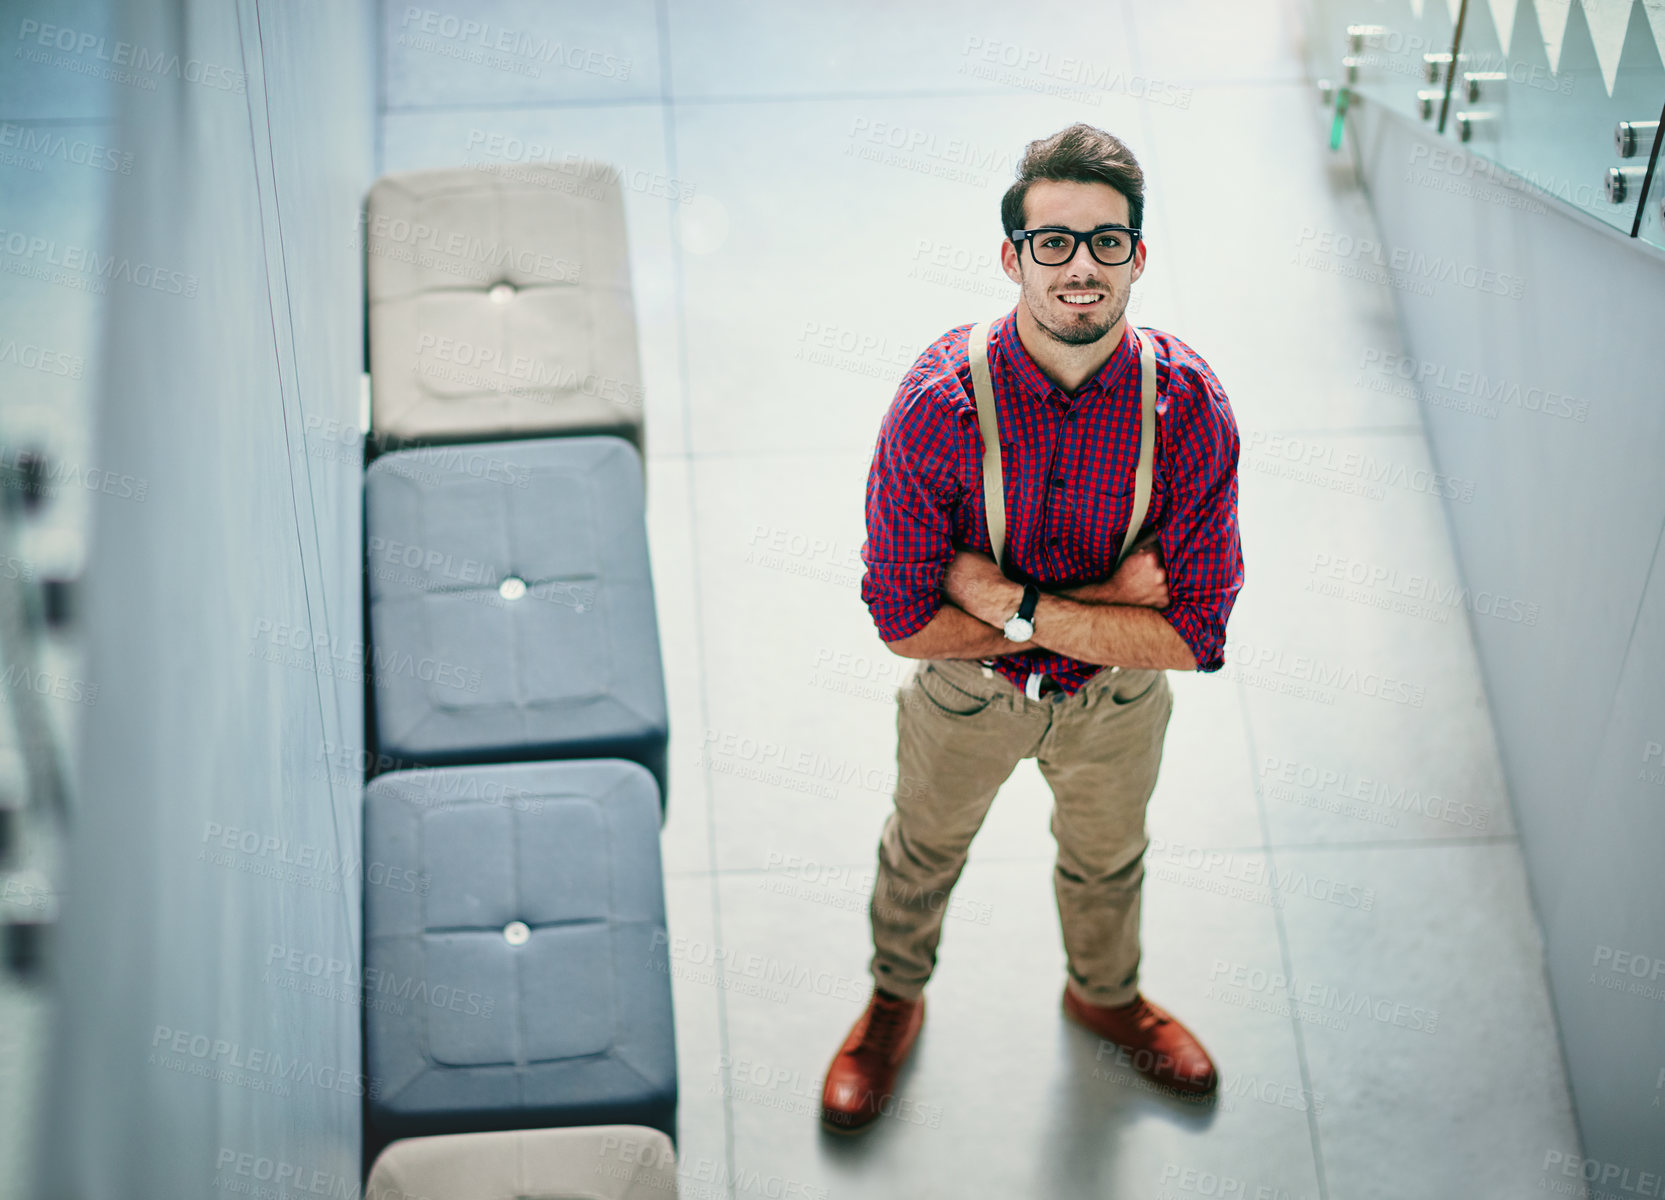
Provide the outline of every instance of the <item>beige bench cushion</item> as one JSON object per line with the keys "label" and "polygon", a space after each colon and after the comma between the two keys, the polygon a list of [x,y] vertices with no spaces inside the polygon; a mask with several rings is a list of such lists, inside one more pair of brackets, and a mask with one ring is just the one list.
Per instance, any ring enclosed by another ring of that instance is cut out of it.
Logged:
{"label": "beige bench cushion", "polygon": [[672,1142],[663,1132],[639,1126],[616,1125],[431,1136],[394,1141],[376,1158],[365,1191],[365,1200],[677,1200],[677,1179]]}
{"label": "beige bench cushion", "polygon": [[365,219],[369,305],[373,432],[383,448],[510,437],[605,433],[626,437],[642,450],[643,399],[621,189],[614,171],[599,163],[517,166],[512,176],[473,169],[419,171],[386,175],[371,188]]}

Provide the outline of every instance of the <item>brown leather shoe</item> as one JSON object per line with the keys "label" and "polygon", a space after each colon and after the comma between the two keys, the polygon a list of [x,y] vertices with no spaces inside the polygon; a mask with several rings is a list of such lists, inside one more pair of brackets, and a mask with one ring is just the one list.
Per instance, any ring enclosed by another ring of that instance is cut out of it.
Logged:
{"label": "brown leather shoe", "polygon": [[1194,1096],[1207,1096],[1217,1087],[1217,1073],[1210,1057],[1196,1037],[1172,1015],[1139,995],[1133,1002],[1120,1006],[1100,1006],[1084,1001],[1066,984],[1062,1006],[1069,1017],[1099,1036],[1122,1047],[1126,1053],[1116,1056],[1118,1061],[1155,1082]]}
{"label": "brown leather shoe", "polygon": [[923,1024],[924,998],[910,1000],[894,997],[876,987],[863,1013],[859,1016],[828,1068],[823,1089],[821,1118],[823,1127],[835,1133],[854,1133],[865,1129],[881,1115],[881,1107],[891,1096],[897,1076]]}

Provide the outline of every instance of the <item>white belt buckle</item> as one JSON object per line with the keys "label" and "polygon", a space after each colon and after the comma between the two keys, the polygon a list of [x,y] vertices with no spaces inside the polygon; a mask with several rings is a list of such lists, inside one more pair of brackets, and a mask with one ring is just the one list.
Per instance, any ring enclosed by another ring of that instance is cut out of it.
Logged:
{"label": "white belt buckle", "polygon": [[1042,677],[1042,673],[1030,672],[1026,683],[1025,694],[1031,700],[1037,702],[1040,698],[1040,682]]}

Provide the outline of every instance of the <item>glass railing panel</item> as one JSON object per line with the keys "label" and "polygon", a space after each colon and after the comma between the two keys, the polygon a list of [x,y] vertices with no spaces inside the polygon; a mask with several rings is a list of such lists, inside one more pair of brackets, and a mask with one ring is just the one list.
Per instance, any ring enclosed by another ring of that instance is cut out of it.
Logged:
{"label": "glass railing panel", "polygon": [[1445,65],[1450,57],[1460,0],[1351,0],[1330,5],[1334,12],[1328,30],[1333,56],[1329,61],[1328,74],[1339,85],[1345,83],[1353,96],[1421,120],[1436,119],[1443,95]]}
{"label": "glass railing panel", "polygon": [[1471,152],[1629,235],[1639,206],[1642,177],[1665,90],[1665,71],[1655,24],[1665,12],[1650,20],[1647,5],[1635,0],[1469,0],[1445,133]]}

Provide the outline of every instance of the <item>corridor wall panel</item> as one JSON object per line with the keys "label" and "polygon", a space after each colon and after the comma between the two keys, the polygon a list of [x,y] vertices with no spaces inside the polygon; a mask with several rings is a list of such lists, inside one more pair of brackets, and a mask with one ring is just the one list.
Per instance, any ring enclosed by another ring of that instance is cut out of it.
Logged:
{"label": "corridor wall panel", "polygon": [[[1404,263],[1439,264],[1455,282],[1394,288],[1437,470],[1457,483],[1443,502],[1470,598],[1468,608],[1528,869],[1587,1158],[1657,1175],[1665,1169],[1665,1143],[1658,1135],[1662,994],[1638,992],[1626,964],[1657,961],[1665,939],[1665,882],[1655,868],[1665,790],[1665,677],[1659,669],[1665,611],[1659,557],[1665,525],[1665,475],[1658,467],[1665,436],[1664,254],[1537,191],[1512,188],[1503,174],[1467,171],[1457,145],[1367,104],[1355,113],[1353,132],[1384,246]],[[1448,161],[1462,187],[1431,186],[1414,164]]]}
{"label": "corridor wall panel", "polygon": [[[127,0],[108,8],[100,42],[64,51],[38,70],[64,80],[111,73],[109,143],[131,156],[131,171],[114,175],[105,215],[112,266],[101,299],[100,371],[105,382],[89,415],[93,464],[146,485],[141,497],[95,496],[84,615],[90,676],[100,690],[84,716],[79,805],[68,846],[67,887],[52,983],[58,1014],[42,1146],[42,1195],[87,1197],[206,1196],[252,1187],[254,1163],[286,1163],[348,1195],[360,1181],[361,1015],[355,986],[323,987],[310,963],[361,961],[362,556],[359,514],[363,275],[356,214],[372,175],[374,88],[371,5],[355,1],[322,5],[283,0]],[[9,32],[26,20],[72,24],[77,10],[7,12]],[[117,75],[108,57],[118,42],[145,49],[144,61]],[[71,241],[46,211],[41,236]]]}

